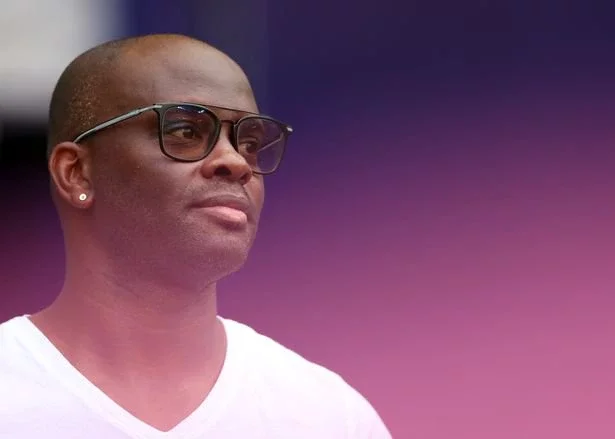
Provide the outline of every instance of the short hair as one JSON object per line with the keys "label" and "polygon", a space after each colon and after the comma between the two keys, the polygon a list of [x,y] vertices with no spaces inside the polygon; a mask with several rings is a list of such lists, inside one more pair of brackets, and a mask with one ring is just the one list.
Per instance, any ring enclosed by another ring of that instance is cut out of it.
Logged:
{"label": "short hair", "polygon": [[60,76],[51,96],[48,117],[48,131],[47,156],[49,157],[55,145],[64,141],[72,141],[76,136],[100,122],[96,119],[100,113],[106,109],[113,97],[108,95],[113,92],[109,87],[113,82],[112,73],[120,61],[125,50],[143,43],[154,41],[162,45],[171,40],[182,40],[197,41],[201,44],[211,47],[207,44],[187,36],[175,34],[157,34],[123,38],[106,42],[92,48],[79,55],[68,65]]}
{"label": "short hair", "polygon": [[96,117],[103,100],[104,87],[110,67],[117,59],[126,40],[117,40],[94,47],[76,57],[63,71],[52,93],[49,109],[47,156],[50,155],[55,145],[63,141],[73,140],[80,132],[84,131],[96,122]]}

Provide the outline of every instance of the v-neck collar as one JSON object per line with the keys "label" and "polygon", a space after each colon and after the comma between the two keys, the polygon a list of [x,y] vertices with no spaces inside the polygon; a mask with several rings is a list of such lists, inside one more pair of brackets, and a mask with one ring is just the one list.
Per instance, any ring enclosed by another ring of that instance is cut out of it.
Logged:
{"label": "v-neck collar", "polygon": [[241,376],[243,372],[240,346],[237,346],[237,341],[233,335],[232,322],[220,318],[225,328],[227,339],[227,351],[222,369],[216,382],[205,400],[187,417],[169,431],[161,431],[139,419],[118,404],[97,387],[71,364],[35,324],[30,320],[29,316],[23,316],[16,319],[15,323],[21,326],[22,341],[26,343],[29,351],[38,363],[85,405],[132,438],[139,439],[194,439],[206,436],[206,432],[215,425],[220,415],[241,388]]}

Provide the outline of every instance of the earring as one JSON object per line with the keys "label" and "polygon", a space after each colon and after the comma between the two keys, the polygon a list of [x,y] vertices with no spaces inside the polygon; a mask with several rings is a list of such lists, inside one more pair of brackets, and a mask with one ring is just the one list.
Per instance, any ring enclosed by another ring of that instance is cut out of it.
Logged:
{"label": "earring", "polygon": [[79,200],[81,201],[85,201],[87,199],[87,195],[84,193],[83,193],[79,195]]}

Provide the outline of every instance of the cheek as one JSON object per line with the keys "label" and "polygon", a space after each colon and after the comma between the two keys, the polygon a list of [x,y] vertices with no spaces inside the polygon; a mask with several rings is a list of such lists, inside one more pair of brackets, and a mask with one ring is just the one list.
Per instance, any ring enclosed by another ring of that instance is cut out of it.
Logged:
{"label": "cheek", "polygon": [[262,176],[255,176],[246,184],[245,188],[250,198],[253,202],[257,209],[259,213],[262,209],[264,203],[265,193],[265,189],[263,180]]}
{"label": "cheek", "polygon": [[127,217],[150,215],[155,213],[169,203],[170,189],[174,186],[167,180],[165,172],[148,165],[148,159],[134,160],[130,157],[124,157],[113,162],[111,166],[100,166],[95,175],[95,191],[99,204],[104,204],[110,210]]}

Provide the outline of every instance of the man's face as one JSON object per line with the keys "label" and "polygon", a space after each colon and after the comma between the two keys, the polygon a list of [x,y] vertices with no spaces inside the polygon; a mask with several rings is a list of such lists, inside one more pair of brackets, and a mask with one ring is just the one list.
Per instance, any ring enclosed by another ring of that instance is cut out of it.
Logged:
{"label": "man's face", "polygon": [[[219,139],[212,152],[202,161],[191,163],[174,161],[161,153],[158,137],[158,115],[151,111],[96,134],[90,143],[92,154],[92,177],[94,201],[91,211],[100,244],[120,260],[149,265],[165,272],[167,277],[182,276],[198,273],[208,280],[215,281],[240,267],[246,258],[255,236],[264,199],[263,177],[253,174],[244,158],[235,151],[231,144],[231,127],[224,123]],[[124,111],[161,102],[189,102],[235,109],[239,111],[216,111],[221,120],[237,120],[246,112],[258,112],[252,92],[242,72],[221,55],[197,45],[184,43],[168,49],[159,49],[153,54],[140,54],[130,63],[126,63],[116,72],[119,91],[116,110],[110,110],[107,116],[112,117]],[[214,197],[235,197],[246,202],[246,217],[229,210],[203,208]]]}

